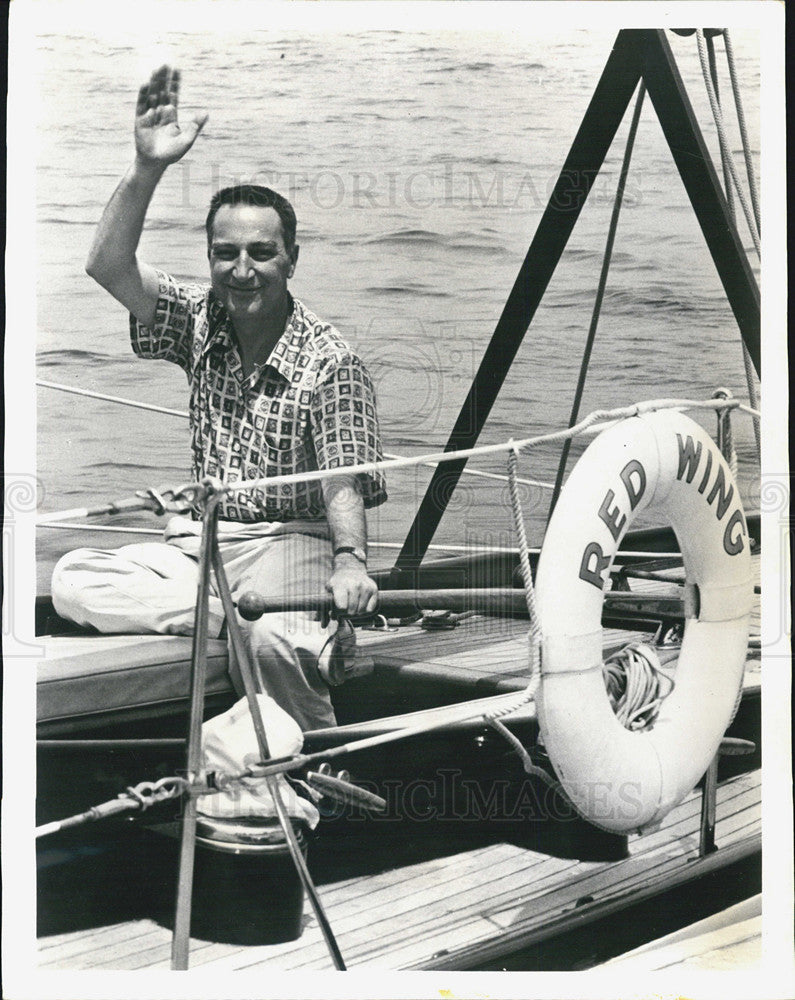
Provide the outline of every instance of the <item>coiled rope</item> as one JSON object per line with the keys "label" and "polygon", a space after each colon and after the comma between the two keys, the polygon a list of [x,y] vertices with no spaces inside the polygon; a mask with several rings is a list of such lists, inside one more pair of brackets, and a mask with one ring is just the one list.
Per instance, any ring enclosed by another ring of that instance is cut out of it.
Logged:
{"label": "coiled rope", "polygon": [[625,728],[634,731],[651,728],[656,720],[661,703],[674,689],[674,681],[662,672],[659,658],[654,648],[644,643],[630,643],[603,662],[603,673],[609,700],[618,719]]}

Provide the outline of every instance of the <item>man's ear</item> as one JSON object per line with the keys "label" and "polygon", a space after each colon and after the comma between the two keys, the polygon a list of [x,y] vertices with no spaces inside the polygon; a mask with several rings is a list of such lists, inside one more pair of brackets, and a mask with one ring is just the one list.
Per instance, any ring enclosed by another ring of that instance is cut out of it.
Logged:
{"label": "man's ear", "polygon": [[293,276],[297,264],[300,248],[299,244],[295,244],[290,254],[291,260],[291,265],[289,271],[289,277]]}

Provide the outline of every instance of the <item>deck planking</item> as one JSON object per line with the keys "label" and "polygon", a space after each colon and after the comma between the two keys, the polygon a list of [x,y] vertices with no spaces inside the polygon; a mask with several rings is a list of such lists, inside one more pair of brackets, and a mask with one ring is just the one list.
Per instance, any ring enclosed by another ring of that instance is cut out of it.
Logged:
{"label": "deck planking", "polygon": [[[596,906],[656,883],[661,887],[685,876],[697,853],[700,796],[694,793],[668,815],[658,831],[631,840],[629,858],[609,863],[556,858],[505,842],[319,887],[319,891],[348,967],[433,968],[435,954],[439,957],[492,942],[509,932],[512,936],[534,933],[551,921],[564,921],[568,912],[582,919],[591,899]],[[171,936],[169,929],[145,919],[51,936],[40,941],[40,967],[54,969],[153,969],[169,967]],[[190,966],[229,971],[265,966],[286,970],[330,968],[330,960],[314,917],[307,907],[303,937],[285,944],[245,947],[192,940]],[[760,772],[752,772],[724,782],[718,789],[718,845],[759,850],[760,826]]]}
{"label": "deck planking", "polygon": [[[667,816],[658,830],[630,840],[629,857],[620,861],[598,862],[559,858],[503,842],[324,884],[318,880],[320,894],[346,962],[350,968],[375,966],[392,969],[431,968],[441,961],[449,968],[466,967],[466,950],[498,947],[500,938],[521,940],[542,932],[545,926],[565,924],[568,914],[587,920],[590,899],[595,906],[658,886],[659,890],[684,879],[697,854],[700,795],[693,793]],[[418,673],[462,682],[463,678],[477,688],[488,677],[491,691],[521,690],[527,683],[527,621],[476,617],[463,620],[455,630],[433,633],[411,625],[396,633],[360,631],[360,645],[386,667],[410,677]],[[39,939],[40,969],[150,969],[169,968],[172,932],[154,919],[143,918],[50,935]],[[190,966],[229,971],[266,966],[286,970],[331,968],[331,963],[316,920],[306,904],[302,937],[284,944],[247,947],[191,940]],[[721,783],[717,792],[718,846],[758,852],[761,841],[761,778],[756,770]],[[761,663],[758,649],[749,652],[744,684],[746,693],[760,690]],[[607,628],[603,634],[606,649],[648,635]],[[641,581],[634,589],[664,593],[671,585]],[[750,633],[759,635],[760,609],[756,599]],[[460,953],[462,965],[451,964]]]}

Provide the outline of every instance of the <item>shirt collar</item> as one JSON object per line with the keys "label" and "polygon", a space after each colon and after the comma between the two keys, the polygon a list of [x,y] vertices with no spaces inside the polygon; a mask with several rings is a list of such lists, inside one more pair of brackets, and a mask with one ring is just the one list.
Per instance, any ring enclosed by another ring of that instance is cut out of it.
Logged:
{"label": "shirt collar", "polygon": [[[259,370],[270,367],[288,382],[292,382],[300,352],[306,341],[309,331],[303,306],[299,301],[290,295],[292,310],[284,332]],[[216,298],[210,288],[208,295],[208,329],[203,348],[203,354],[216,347],[225,351],[238,350],[233,325],[224,307]]]}

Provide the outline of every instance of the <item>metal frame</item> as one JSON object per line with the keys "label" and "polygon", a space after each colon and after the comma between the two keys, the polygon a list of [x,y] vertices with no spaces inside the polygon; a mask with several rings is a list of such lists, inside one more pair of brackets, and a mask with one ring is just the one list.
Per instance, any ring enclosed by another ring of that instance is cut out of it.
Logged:
{"label": "metal frame", "polygon": [[[744,341],[758,373],[760,368],[760,294],[723,192],[663,29],[627,29],[620,31],[473,382],[444,449],[450,451],[473,447],[476,443],[607,154],[638,83],[643,80],[707,244]],[[393,568],[389,585],[404,586],[422,561],[466,463],[465,459],[437,466]]]}
{"label": "metal frame", "polygon": [[[203,494],[199,500],[203,508],[203,518],[191,667],[190,717],[186,751],[188,780],[191,786],[186,796],[182,819],[174,926],[171,951],[171,970],[182,971],[188,969],[197,821],[196,797],[206,786],[201,741],[206,682],[209,597],[211,570],[214,575],[225,613],[231,641],[235,651],[262,763],[270,760],[268,740],[257,697],[254,673],[236,615],[236,611],[220,553],[217,536],[218,504],[221,495],[207,479],[203,484]],[[304,859],[278,786],[275,774],[268,773],[264,775],[296,871],[313,908],[335,968],[345,970],[345,963]]]}

